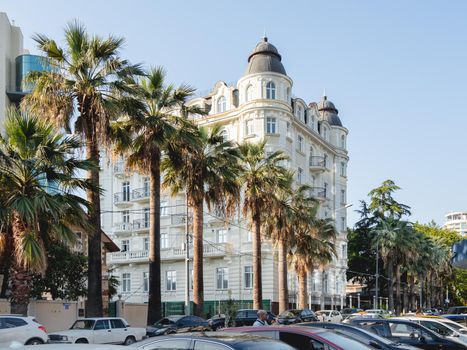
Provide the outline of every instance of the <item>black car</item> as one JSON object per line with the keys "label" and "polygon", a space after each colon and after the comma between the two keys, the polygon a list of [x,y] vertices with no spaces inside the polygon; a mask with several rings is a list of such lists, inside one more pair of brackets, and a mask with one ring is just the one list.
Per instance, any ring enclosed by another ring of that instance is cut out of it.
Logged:
{"label": "black car", "polygon": [[425,327],[416,323],[409,321],[389,319],[373,320],[372,319],[356,319],[352,319],[350,324],[367,330],[371,332],[382,336],[396,343],[401,343],[414,346],[418,348],[430,350],[436,349],[451,350],[458,350],[467,349],[467,346],[463,345],[462,343],[447,339],[446,337],[441,336]]}
{"label": "black car", "polygon": [[[225,328],[226,320],[226,315],[222,314],[218,314],[207,320],[207,321],[212,330],[215,331],[220,329]],[[233,321],[231,319],[228,323],[228,326],[232,326],[233,325]]]}
{"label": "black car", "polygon": [[[257,315],[258,310],[256,309],[243,309],[238,311],[236,316],[235,319],[235,326],[252,326],[253,324],[256,320],[258,316]],[[267,311],[268,316],[267,320],[268,324],[272,324],[275,320],[276,316],[272,313],[268,311],[268,313]]]}
{"label": "black car", "polygon": [[292,310],[287,310],[278,315],[276,319],[277,323],[286,325],[289,324],[293,324],[303,322],[309,322],[318,321],[318,319],[314,312],[308,309],[299,310],[295,309],[290,309]]}
{"label": "black car", "polygon": [[141,342],[137,342],[130,346],[134,349],[143,350],[165,349],[188,350],[252,350],[295,350],[294,348],[280,341],[265,337],[247,334],[216,332],[208,332],[204,333],[199,333],[177,334],[148,339]]}
{"label": "black car", "polygon": [[371,348],[383,350],[417,350],[418,348],[409,345],[397,343],[391,341],[385,338],[358,327],[351,326],[344,324],[340,323],[319,322],[315,323],[303,323],[298,326],[305,326],[329,329],[334,330],[347,336],[351,338],[361,342],[367,345]]}
{"label": "black car", "polygon": [[160,320],[153,325],[147,326],[146,331],[146,335],[149,337],[178,333],[197,331],[207,331],[211,330],[207,321],[197,316],[175,315],[166,317]]}

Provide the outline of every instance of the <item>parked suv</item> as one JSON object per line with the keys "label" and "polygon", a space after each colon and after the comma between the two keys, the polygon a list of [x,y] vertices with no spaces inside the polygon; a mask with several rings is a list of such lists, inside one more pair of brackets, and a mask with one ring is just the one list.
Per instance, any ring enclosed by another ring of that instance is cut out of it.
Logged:
{"label": "parked suv", "polygon": [[202,318],[197,316],[178,315],[174,315],[163,318],[154,324],[146,327],[146,335],[149,337],[172,334],[177,333],[183,333],[197,331],[207,331],[211,330],[207,321]]}
{"label": "parked suv", "polygon": [[48,341],[45,327],[37,322],[33,317],[25,317],[14,315],[0,315],[0,344],[8,344],[14,341],[27,345],[34,345],[43,344]]}
{"label": "parked suv", "polygon": [[[235,320],[235,326],[252,326],[258,316],[257,315],[258,310],[256,309],[244,309],[238,311]],[[268,324],[272,324],[275,320],[276,316],[272,313],[268,311],[267,312],[268,315],[267,320]]]}
{"label": "parked suv", "polygon": [[318,321],[318,319],[314,312],[308,309],[299,310],[293,309],[291,310],[287,310],[278,315],[276,319],[277,323],[286,325],[289,324],[293,324],[303,322],[307,322]]}

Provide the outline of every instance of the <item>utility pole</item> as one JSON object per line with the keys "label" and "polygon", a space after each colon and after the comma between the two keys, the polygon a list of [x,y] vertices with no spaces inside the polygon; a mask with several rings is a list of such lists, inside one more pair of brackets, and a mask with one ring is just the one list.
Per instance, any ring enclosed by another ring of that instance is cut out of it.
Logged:
{"label": "utility pole", "polygon": [[189,229],[189,221],[188,198],[188,191],[185,191],[186,198],[185,203],[185,234],[186,238],[185,245],[186,252],[185,263],[186,284],[185,293],[185,315],[191,315],[190,304],[190,259],[189,248],[190,244]]}
{"label": "utility pole", "polygon": [[376,264],[375,283],[375,303],[374,308],[376,309],[380,308],[378,307],[379,281],[379,244],[377,244],[376,249]]}

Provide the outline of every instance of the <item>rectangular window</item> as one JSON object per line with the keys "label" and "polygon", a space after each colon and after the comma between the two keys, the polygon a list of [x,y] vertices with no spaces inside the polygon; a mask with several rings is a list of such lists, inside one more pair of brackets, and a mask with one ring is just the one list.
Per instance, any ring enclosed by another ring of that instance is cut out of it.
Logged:
{"label": "rectangular window", "polygon": [[303,180],[303,169],[299,168],[298,168],[297,175],[297,182],[300,184],[302,184]]}
{"label": "rectangular window", "polygon": [[122,222],[125,223],[129,223],[130,221],[130,214],[129,210],[123,210],[122,213]]}
{"label": "rectangular window", "polygon": [[290,122],[287,122],[286,127],[286,136],[290,138],[292,138],[291,133],[291,126]]}
{"label": "rectangular window", "polygon": [[325,182],[324,185],[324,198],[327,198],[328,192],[328,183]]}
{"label": "rectangular window", "polygon": [[145,177],[143,181],[143,192],[145,197],[147,197],[149,196],[150,188],[150,181],[149,177]]}
{"label": "rectangular window", "polygon": [[253,120],[246,120],[245,127],[245,132],[246,136],[253,135],[254,133],[253,124]]}
{"label": "rectangular window", "polygon": [[122,193],[123,191],[122,200],[125,201],[130,201],[130,182],[128,181],[124,181],[122,184]]}
{"label": "rectangular window", "polygon": [[244,288],[249,289],[251,289],[253,286],[253,267],[251,266],[245,266],[244,269]]}
{"label": "rectangular window", "polygon": [[266,133],[271,134],[275,134],[277,131],[277,119],[272,117],[267,117],[266,120]]}
{"label": "rectangular window", "polygon": [[143,240],[143,250],[145,251],[149,251],[149,237],[144,237]]}
{"label": "rectangular window", "polygon": [[122,240],[121,243],[121,250],[122,252],[126,252],[130,250],[130,247],[129,240]]}
{"label": "rectangular window", "polygon": [[345,231],[346,227],[346,222],[345,217],[341,217],[341,231]]}
{"label": "rectangular window", "polygon": [[346,176],[346,167],[344,162],[341,162],[341,165],[340,170],[341,176]]}
{"label": "rectangular window", "polygon": [[303,137],[299,135],[297,137],[297,150],[301,152],[303,152]]}
{"label": "rectangular window", "polygon": [[168,249],[169,247],[169,240],[168,233],[163,232],[163,234],[161,231],[160,242],[160,248],[163,249]]}
{"label": "rectangular window", "polygon": [[228,268],[217,268],[216,271],[216,285],[217,289],[221,290],[222,289],[228,289]]}
{"label": "rectangular window", "polygon": [[341,254],[342,259],[346,259],[347,257],[347,246],[348,245],[344,244],[342,246],[342,256]]}
{"label": "rectangular window", "polygon": [[131,274],[129,273],[123,273],[122,276],[122,292],[130,292],[131,290]]}
{"label": "rectangular window", "polygon": [[143,290],[144,292],[148,292],[149,290],[149,272],[143,272]]}
{"label": "rectangular window", "polygon": [[176,271],[167,271],[166,274],[166,290],[169,291],[175,291],[176,289]]}
{"label": "rectangular window", "polygon": [[143,228],[149,228],[150,224],[150,208],[144,208],[143,211],[143,222],[142,224]]}
{"label": "rectangular window", "polygon": [[346,202],[346,193],[344,189],[342,189],[341,192],[341,204],[345,204]]}
{"label": "rectangular window", "polygon": [[160,215],[163,216],[167,216],[169,215],[168,208],[168,202],[166,201],[161,201],[160,208]]}
{"label": "rectangular window", "polygon": [[226,243],[227,241],[227,229],[218,229],[216,232],[216,242],[219,243]]}

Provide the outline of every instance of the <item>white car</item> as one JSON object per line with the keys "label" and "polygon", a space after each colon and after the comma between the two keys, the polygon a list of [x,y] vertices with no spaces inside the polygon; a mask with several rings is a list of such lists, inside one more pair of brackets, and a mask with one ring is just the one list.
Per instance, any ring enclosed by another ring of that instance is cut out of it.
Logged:
{"label": "white car", "polygon": [[121,344],[128,345],[143,339],[147,333],[145,328],[130,327],[124,319],[109,317],[107,318],[87,318],[77,320],[70,329],[49,334],[48,339],[48,343],[82,343],[105,344]]}
{"label": "white car", "polygon": [[467,328],[464,327],[450,320],[441,318],[433,317],[416,317],[411,316],[407,317],[399,317],[393,319],[409,320],[418,323],[435,332],[441,335],[451,339],[462,343],[467,345]]}
{"label": "white car", "polygon": [[342,314],[338,311],[334,310],[320,310],[315,313],[315,314],[318,318],[320,320],[323,322],[332,322],[337,323],[342,322],[343,318]]}
{"label": "white car", "polygon": [[[55,344],[42,344],[32,348],[35,350],[61,350],[65,349],[70,350],[128,350],[128,348],[120,345],[112,345],[90,344],[63,344],[59,345]],[[26,347],[14,342],[7,347],[0,347],[1,350],[11,349],[14,350],[31,350],[31,347]]]}
{"label": "white car", "polygon": [[15,315],[0,315],[0,346],[7,345],[13,342],[15,342],[26,345],[35,345],[47,343],[47,335],[45,327],[37,322],[33,317],[26,317]]}
{"label": "white car", "polygon": [[392,315],[392,313],[390,311],[382,309],[369,309],[364,311],[369,314],[377,314],[383,317],[388,317]]}

